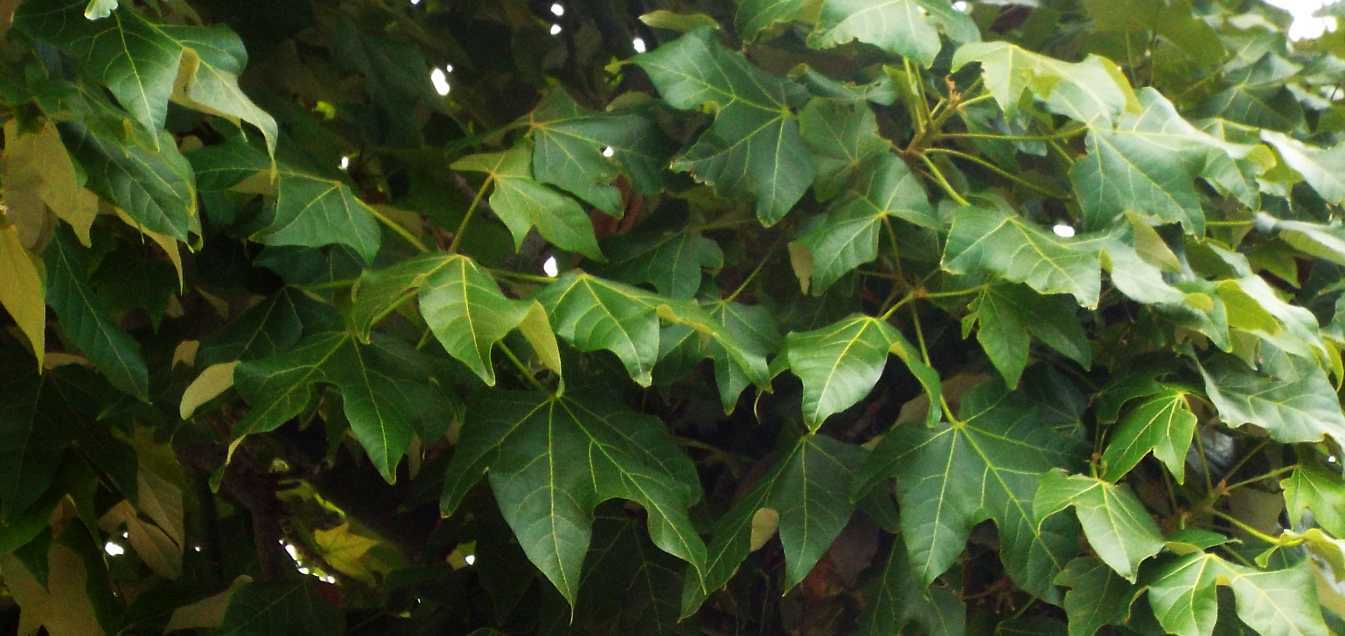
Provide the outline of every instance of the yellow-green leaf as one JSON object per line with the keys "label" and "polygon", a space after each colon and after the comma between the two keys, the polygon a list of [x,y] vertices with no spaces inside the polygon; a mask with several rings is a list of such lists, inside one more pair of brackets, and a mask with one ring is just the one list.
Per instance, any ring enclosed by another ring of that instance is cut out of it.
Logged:
{"label": "yellow-green leaf", "polygon": [[42,366],[45,353],[45,328],[46,322],[45,275],[42,263],[34,258],[21,245],[17,229],[12,225],[0,226],[0,304],[10,315],[29,341],[36,357],[38,369]]}

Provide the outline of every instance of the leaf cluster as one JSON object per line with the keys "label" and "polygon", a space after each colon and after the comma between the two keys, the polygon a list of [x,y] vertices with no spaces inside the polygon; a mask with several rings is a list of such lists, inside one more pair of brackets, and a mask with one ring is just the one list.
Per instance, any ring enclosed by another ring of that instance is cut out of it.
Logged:
{"label": "leaf cluster", "polygon": [[449,0],[240,3],[224,0],[0,0],[0,624],[26,636],[216,630],[222,633],[798,633],[1329,634],[1345,630],[1345,418],[1338,392],[1345,381],[1345,29],[1291,40],[1290,15],[1255,0],[672,0],[636,3]]}

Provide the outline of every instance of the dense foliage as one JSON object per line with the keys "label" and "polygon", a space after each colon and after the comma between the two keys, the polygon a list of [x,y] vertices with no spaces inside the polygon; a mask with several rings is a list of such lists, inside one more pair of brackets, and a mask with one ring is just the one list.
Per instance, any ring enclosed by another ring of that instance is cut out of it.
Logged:
{"label": "dense foliage", "polygon": [[1128,633],[1325,635],[1345,617],[1345,420],[1339,399],[1345,341],[1345,30],[1290,42],[1288,15],[1254,0],[703,0],[530,2],[525,0],[0,0],[0,317],[0,631],[81,635],[214,628],[230,634],[443,633]]}

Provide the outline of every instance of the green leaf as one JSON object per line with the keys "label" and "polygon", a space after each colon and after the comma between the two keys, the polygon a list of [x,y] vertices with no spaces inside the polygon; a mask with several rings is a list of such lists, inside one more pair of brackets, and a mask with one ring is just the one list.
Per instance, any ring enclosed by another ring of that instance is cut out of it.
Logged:
{"label": "green leaf", "polygon": [[1052,581],[1077,551],[1077,525],[1064,516],[1037,523],[1032,504],[1040,477],[1052,468],[1075,464],[1077,442],[1063,437],[1043,421],[1034,404],[1020,393],[1010,392],[996,382],[986,382],[963,395],[960,410],[961,422],[933,427],[896,426],[883,438],[859,473],[855,493],[865,493],[892,477],[897,478],[897,497],[902,509],[901,522],[913,569],[926,586],[953,564],[974,526],[987,519],[995,521],[1000,536],[1000,556],[1010,576],[1024,590],[1054,603],[1060,596]]}
{"label": "green leaf", "polygon": [[274,118],[254,103],[241,89],[237,81],[249,61],[242,40],[232,30],[223,26],[200,27],[164,24],[150,24],[151,28],[164,35],[182,49],[181,66],[172,96],[173,100],[195,110],[223,117],[237,124],[240,120],[250,123],[262,133],[269,156],[274,157],[278,135],[278,127]]}
{"label": "green leaf", "polygon": [[1182,52],[1198,65],[1207,67],[1216,65],[1223,61],[1227,54],[1217,32],[1204,21],[1187,0],[1123,0],[1119,1],[1097,0],[1086,0],[1084,4],[1097,29],[1106,32],[1117,31],[1147,37],[1144,33],[1151,30],[1156,43],[1171,45]]}
{"label": "green leaf", "polygon": [[659,337],[658,304],[643,301],[652,295],[637,289],[620,286],[583,274],[568,274],[542,292],[539,299],[546,308],[558,335],[581,351],[608,350],[619,358],[632,378],[643,387],[652,384],[652,369],[659,354]]}
{"label": "green leaf", "polygon": [[594,233],[592,223],[577,202],[533,179],[532,157],[533,151],[528,143],[519,143],[506,152],[471,155],[453,163],[451,169],[461,171],[485,172],[494,188],[489,200],[491,208],[509,229],[514,238],[516,250],[520,248],[530,229],[536,227],[541,236],[555,246],[579,253],[593,260],[603,260]]}
{"label": "green leaf", "polygon": [[492,357],[494,345],[519,326],[534,312],[543,323],[546,318],[539,303],[511,299],[505,296],[494,279],[469,258],[457,256],[446,258],[441,266],[427,276],[419,292],[420,312],[447,353],[467,365],[487,386],[495,386],[495,376]]}
{"label": "green leaf", "polygon": [[918,180],[901,159],[886,153],[867,162],[852,184],[852,188],[833,204],[825,215],[801,234],[795,245],[806,248],[811,257],[812,271],[805,290],[819,296],[844,275],[860,265],[873,261],[877,256],[881,225],[893,216],[930,229],[941,227],[936,214]]}
{"label": "green leaf", "polygon": [[1011,298],[1012,290],[1018,286],[1003,285],[1007,293],[995,293],[988,287],[978,296],[971,308],[972,312],[964,319],[964,333],[977,324],[977,340],[992,364],[999,372],[1008,387],[1016,388],[1022,373],[1027,364],[1031,339],[1026,322],[1019,312],[1020,306]]}
{"label": "green leaf", "polygon": [[1102,261],[1118,291],[1137,302],[1154,306],[1160,314],[1177,325],[1204,334],[1216,346],[1226,351],[1232,349],[1228,325],[1227,308],[1209,283],[1202,280],[1179,280],[1171,285],[1165,278],[1164,268],[1170,271],[1179,269],[1175,262],[1175,257],[1158,236],[1153,229],[1132,219],[1133,236],[1128,239],[1121,238],[1125,234],[1124,226],[1102,242]]}
{"label": "green leaf", "polygon": [[875,116],[866,103],[849,99],[813,98],[799,114],[799,127],[802,138],[812,152],[816,165],[815,192],[818,199],[827,200],[842,192],[851,179],[868,160],[886,152],[892,145],[880,135]]}
{"label": "green leaf", "polygon": [[169,100],[178,72],[182,49],[173,39],[135,12],[123,7],[102,20],[85,19],[86,0],[34,0],[22,4],[14,17],[15,28],[32,37],[50,42],[62,48],[78,61],[86,74],[102,82],[138,124],[156,138],[165,123]]}
{"label": "green leaf", "polygon": [[[805,85],[817,97],[827,99],[837,99],[845,101],[866,101],[885,106],[891,106],[898,98],[896,82],[892,73],[883,73],[878,78],[863,84],[847,81],[834,80],[805,63],[792,68],[788,77]],[[807,127],[801,112],[801,130]],[[819,148],[813,148],[815,154]]]}
{"label": "green leaf", "polygon": [[1329,203],[1337,205],[1345,205],[1345,145],[1337,145],[1329,149],[1323,149],[1305,144],[1287,135],[1273,131],[1266,130],[1261,132],[1261,139],[1272,145],[1286,164],[1301,175],[1318,194]]}
{"label": "green leaf", "polygon": [[308,298],[294,288],[286,287],[267,299],[250,308],[227,326],[203,341],[197,355],[197,366],[202,367],[231,360],[243,360],[267,357],[289,348],[299,341],[304,327],[300,312],[303,305],[317,302]]}
{"label": "green leaf", "polygon": [[970,17],[955,10],[947,0],[824,0],[816,28],[808,37],[808,45],[817,48],[831,48],[856,40],[876,46],[891,53],[909,58],[928,68],[932,65],[941,48],[937,26],[941,26],[954,40],[967,41],[979,39],[979,32]]}
{"label": "green leaf", "polygon": [[657,191],[662,181],[661,174],[668,157],[662,135],[652,119],[633,112],[592,113],[583,109],[561,88],[550,92],[528,117],[533,142],[532,171],[538,181],[564,189],[610,215],[621,216],[623,210],[620,192],[611,183],[622,173],[628,174],[637,190],[648,193]]}
{"label": "green leaf", "polygon": [[1219,356],[1201,368],[1206,392],[1224,422],[1235,428],[1251,423],[1265,430],[1272,439],[1284,443],[1317,442],[1329,437],[1338,444],[1345,443],[1345,419],[1335,392],[1323,371],[1313,362],[1289,355],[1269,347],[1264,347],[1262,371],[1251,371],[1240,361],[1229,356]]}
{"label": "green leaf", "polygon": [[631,629],[654,634],[690,634],[692,629],[690,624],[678,622],[682,581],[680,562],[655,548],[645,533],[640,519],[623,514],[615,515],[598,512],[593,528],[593,537],[575,609],[575,616],[589,619],[600,625],[610,618]]}
{"label": "green leaf", "polygon": [[660,294],[677,299],[691,299],[701,287],[702,269],[717,270],[723,267],[724,256],[719,244],[688,228],[683,230],[651,234],[622,236],[608,247],[610,275],[615,279],[634,284],[651,283]]}
{"label": "green leaf", "polygon": [[376,213],[343,182],[283,169],[280,173],[277,196],[268,224],[253,237],[263,244],[315,247],[332,244],[348,245],[367,262],[372,262],[381,244],[381,229],[375,218]]}
{"label": "green leaf", "polygon": [[272,431],[301,414],[312,404],[316,386],[331,385],[341,393],[343,410],[354,434],[386,481],[395,484],[398,464],[411,442],[417,420],[426,417],[441,417],[450,410],[445,405],[422,402],[435,392],[412,391],[415,382],[429,382],[429,369],[406,365],[407,356],[390,343],[378,342],[371,346],[362,346],[347,332],[327,332],[306,336],[294,349],[265,358],[242,362],[234,370],[235,388],[251,407],[246,416],[235,424],[235,437]]}
{"label": "green leaf", "polygon": [[62,330],[74,345],[88,357],[114,387],[143,401],[149,401],[149,381],[147,368],[138,343],[122,330],[109,314],[105,301],[97,296],[88,281],[89,266],[87,253],[79,247],[76,240],[68,230],[60,229],[44,254],[47,277],[47,301],[59,319]]}
{"label": "green leaf", "polygon": [[[784,338],[780,331],[774,314],[766,307],[760,305],[750,306],[739,303],[719,301],[710,305],[707,311],[718,320],[725,330],[743,350],[764,360],[777,353]],[[725,414],[731,414],[736,406],[739,396],[753,381],[724,346],[717,343],[710,343],[716,380]]]}
{"label": "green leaf", "polygon": [[[881,376],[889,354],[896,354],[923,386],[935,405],[940,391],[937,373],[922,362],[916,349],[899,331],[882,319],[856,314],[826,327],[806,332],[793,332],[787,335],[787,353],[790,369],[803,383],[802,405],[805,422],[811,431],[817,431],[828,417],[852,406],[869,394]],[[931,420],[937,417],[937,409],[931,407]]]}
{"label": "green leaf", "polygon": [[233,135],[220,143],[207,146],[186,153],[186,157],[192,165],[197,181],[197,185],[202,192],[222,191],[227,190],[270,168],[270,163],[265,153],[251,145],[241,135]]}
{"label": "green leaf", "polygon": [[889,554],[871,591],[869,603],[862,618],[859,633],[874,636],[883,636],[903,633],[903,628],[912,623],[919,625],[930,636],[954,636],[966,633],[966,607],[958,595],[945,588],[926,588],[910,566],[906,546],[899,535],[893,539]]}
{"label": "green leaf", "polygon": [[1172,105],[1150,88],[1140,93],[1141,112],[1134,114],[1126,113],[1117,120],[1115,128],[1093,126],[1087,138],[1088,156],[1071,168],[1070,177],[1084,213],[1085,224],[1092,229],[1108,229],[1126,210],[1135,210],[1166,222],[1180,222],[1189,233],[1203,234],[1205,218],[1193,182],[1204,163],[1204,155],[1211,150],[1197,143],[1208,137],[1183,120]]}
{"label": "green leaf", "polygon": [[756,39],[760,32],[776,23],[790,21],[796,19],[805,4],[804,0],[738,0],[734,21],[735,27],[745,41],[750,41]]}
{"label": "green leaf", "polygon": [[1277,291],[1258,275],[1244,275],[1237,278],[1221,280],[1214,284],[1214,290],[1228,307],[1229,326],[1255,335],[1278,348],[1293,355],[1314,361],[1326,359],[1329,355],[1320,337],[1316,317],[1308,309],[1291,304],[1281,299]]}
{"label": "green leaf", "polygon": [[1289,520],[1295,527],[1302,523],[1304,512],[1310,509],[1314,523],[1336,536],[1345,536],[1345,484],[1340,475],[1309,459],[1303,459],[1287,478],[1280,481]]}
{"label": "green leaf", "polygon": [[1264,212],[1258,212],[1256,219],[1257,227],[1270,231],[1276,231],[1280,239],[1299,251],[1313,257],[1330,261],[1339,265],[1345,266],[1345,227],[1337,222],[1325,224],[1278,219]]}
{"label": "green leaf", "polygon": [[1080,557],[1071,561],[1055,579],[1055,583],[1069,589],[1065,594],[1063,604],[1068,620],[1069,636],[1093,636],[1105,626],[1125,624],[1130,615],[1130,607],[1140,593],[1136,586],[1119,577],[1103,561],[1088,557]]}
{"label": "green leaf", "polygon": [[729,197],[754,199],[757,218],[767,227],[781,220],[802,196],[814,179],[815,168],[790,109],[801,104],[806,93],[799,85],[756,68],[740,54],[729,51],[715,41],[715,31],[701,27],[632,60],[647,72],[663,97],[673,107],[687,111],[710,103],[718,110],[714,121],[693,146],[672,162],[673,170],[688,171],[698,180],[714,187],[716,191]]}
{"label": "green leaf", "polygon": [[1100,559],[1126,580],[1135,582],[1139,564],[1164,548],[1163,538],[1153,519],[1140,501],[1128,487],[1082,475],[1071,475],[1059,469],[1047,472],[1041,479],[1034,500],[1034,513],[1041,523],[1068,507],[1073,507],[1089,543]]}
{"label": "green leaf", "polygon": [[93,129],[74,124],[62,126],[64,138],[73,156],[88,173],[88,188],[123,210],[146,230],[171,237],[180,241],[188,241],[188,231],[200,232],[195,179],[190,163],[179,153],[169,133],[163,132],[154,138],[161,140],[157,151],[115,138],[104,136]]}
{"label": "green leaf", "polygon": [[1303,127],[1304,117],[1302,106],[1285,85],[1287,80],[1298,72],[1299,67],[1270,51],[1254,63],[1225,75],[1222,79],[1229,84],[1224,89],[1204,100],[1194,111],[1200,116],[1209,117],[1219,116],[1249,126],[1284,131],[1292,131]]}
{"label": "green leaf", "polygon": [[1183,636],[1201,636],[1211,634],[1217,618],[1218,604],[1215,582],[1225,564],[1217,557],[1201,552],[1178,559],[1172,560],[1156,571],[1154,578],[1150,583],[1148,597],[1157,619],[1165,631]]}
{"label": "green leaf", "polygon": [[607,350],[618,356],[632,379],[643,387],[652,384],[652,369],[660,350],[659,319],[690,327],[722,347],[723,354],[753,383],[764,387],[767,383],[767,370],[764,356],[743,343],[702,308],[691,301],[668,299],[640,289],[581,273],[568,273],[543,290],[538,296],[555,326],[556,333],[581,351]]}
{"label": "green leaf", "polygon": [[441,506],[446,515],[453,513],[471,486],[486,473],[502,512],[528,557],[573,606],[582,576],[581,567],[589,547],[594,508],[605,500],[622,499],[637,502],[646,510],[651,538],[660,549],[690,563],[696,574],[687,581],[697,586],[705,570],[706,549],[686,513],[700,496],[693,466],[655,418],[637,414],[592,396],[581,400],[537,394],[495,391],[468,409],[461,439],[448,469]]}
{"label": "green leaf", "polygon": [[335,22],[330,34],[333,61],[359,74],[364,81],[365,92],[377,109],[371,115],[373,136],[393,146],[418,146],[423,143],[420,122],[412,114],[421,103],[442,111],[442,101],[433,91],[429,81],[430,67],[423,56],[421,47],[411,41],[388,38],[361,30],[350,19],[342,17]]}
{"label": "green leaf", "polygon": [[1322,566],[1321,570],[1330,572],[1331,576],[1337,581],[1345,577],[1345,541],[1337,539],[1317,528],[1309,528],[1302,533],[1291,530],[1284,530],[1278,538],[1279,544],[1273,545],[1254,560],[1259,567],[1265,568],[1270,558],[1281,548],[1287,546],[1302,546],[1318,563]]}
{"label": "green leaf", "polygon": [[783,443],[772,466],[713,526],[702,587],[689,577],[684,583],[682,602],[682,618],[696,613],[709,594],[726,584],[750,551],[754,517],[763,509],[774,510],[779,516],[778,531],[786,562],[784,588],[785,593],[802,581],[848,523],[854,507],[848,496],[853,472],[866,454],[861,448],[822,435],[808,434]]}
{"label": "green leaf", "polygon": [[1084,332],[1075,317],[1076,305],[1063,295],[1044,297],[1021,285],[995,284],[984,288],[975,301],[972,312],[964,320],[979,324],[977,338],[985,352],[1010,388],[1016,387],[1020,376],[1027,363],[1030,335],[1087,369],[1091,363],[1091,347]]}
{"label": "green leaf", "polygon": [[957,274],[993,274],[1010,281],[1023,283],[1044,295],[1065,293],[1074,296],[1080,305],[1089,308],[1096,307],[1100,290],[1100,266],[1097,248],[1087,239],[1072,240],[1059,238],[1009,211],[973,207],[958,210],[948,236],[942,261],[942,269]]}
{"label": "green leaf", "polygon": [[1127,412],[1114,429],[1107,447],[1102,456],[1103,478],[1113,482],[1119,481],[1150,452],[1165,465],[1179,485],[1184,483],[1185,460],[1196,428],[1197,418],[1191,409],[1186,392],[1180,388],[1164,386],[1156,393],[1148,395]]}
{"label": "green leaf", "polygon": [[229,596],[228,605],[217,633],[230,636],[260,634],[273,635],[299,633],[318,634],[336,634],[344,631],[345,615],[319,592],[316,580],[306,575],[288,581],[263,583],[251,583],[237,589]]}
{"label": "green leaf", "polygon": [[1006,115],[1011,117],[1018,112],[1020,99],[1027,90],[1044,103],[1049,111],[1089,124],[1114,121],[1123,112],[1139,110],[1138,103],[1129,83],[1114,62],[1092,54],[1082,62],[1070,63],[1027,50],[1006,42],[972,42],[963,45],[954,53],[951,68],[956,71],[970,62],[980,62],[985,85]]}
{"label": "green leaf", "polygon": [[6,526],[40,499],[60,467],[66,441],[67,425],[59,404],[60,396],[52,386],[51,373],[40,376],[16,364],[0,385],[0,518]]}
{"label": "green leaf", "polygon": [[1217,584],[1233,588],[1238,618],[1257,633],[1272,636],[1324,635],[1328,633],[1316,601],[1311,573],[1303,566],[1273,571],[1263,571],[1227,562],[1211,554],[1197,553],[1166,562],[1156,571],[1150,584],[1148,598],[1158,620],[1165,631],[1183,636],[1207,636],[1213,632],[1218,613]]}

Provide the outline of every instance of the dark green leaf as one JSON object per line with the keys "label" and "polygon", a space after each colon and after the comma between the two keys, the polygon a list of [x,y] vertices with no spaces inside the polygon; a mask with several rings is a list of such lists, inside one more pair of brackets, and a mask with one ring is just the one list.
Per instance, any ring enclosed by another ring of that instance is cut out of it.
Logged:
{"label": "dark green leaf", "polygon": [[1023,283],[1044,295],[1068,293],[1087,308],[1096,307],[1100,290],[1100,269],[1097,248],[1087,239],[1062,239],[1041,229],[1010,211],[979,208],[966,208],[958,211],[948,236],[942,263],[943,269],[956,274],[993,274],[1010,281]]}
{"label": "dark green leaf", "polygon": [[154,150],[103,135],[90,128],[72,124],[63,129],[63,137],[71,148],[72,156],[88,171],[89,189],[116,204],[146,230],[169,236],[180,241],[187,241],[189,231],[200,232],[195,181],[191,165],[179,152],[168,133],[158,133],[159,149]]}
{"label": "dark green leaf", "polygon": [[[828,417],[846,409],[863,399],[871,391],[881,375],[889,354],[896,354],[925,388],[934,401],[939,394],[938,374],[923,363],[914,347],[900,332],[883,320],[865,315],[856,315],[814,331],[790,333],[786,339],[790,370],[803,382],[803,410],[805,423],[815,432]],[[937,418],[937,409],[931,408],[931,419]]]}
{"label": "dark green leaf", "polygon": [[550,92],[530,115],[529,122],[534,143],[532,161],[534,175],[538,181],[553,185],[572,193],[597,208],[618,217],[623,213],[621,194],[612,183],[623,172],[629,175],[633,186],[641,192],[654,192],[661,184],[661,174],[668,157],[661,134],[652,119],[633,112],[591,113],[584,110],[562,89]]}
{"label": "dark green leaf", "polygon": [[688,228],[683,230],[658,234],[622,236],[607,248],[613,278],[634,284],[651,283],[660,294],[677,299],[692,298],[701,287],[702,269],[717,270],[723,266],[724,254],[717,243]]}
{"label": "dark green leaf", "polygon": [[1079,557],[1070,562],[1056,578],[1056,583],[1070,590],[1065,593],[1063,606],[1069,619],[1069,636],[1092,636],[1105,626],[1124,624],[1130,616],[1132,604],[1139,594],[1134,585],[1119,577],[1104,562],[1088,557]]}
{"label": "dark green leaf", "polygon": [[421,417],[446,417],[450,410],[444,406],[419,403],[414,397],[426,397],[425,392],[413,392],[400,385],[405,382],[428,382],[429,374],[425,369],[408,368],[396,349],[386,350],[384,345],[362,346],[348,333],[328,332],[308,336],[291,350],[268,357],[241,363],[235,370],[235,388],[251,407],[246,416],[235,424],[234,433],[237,437],[275,430],[308,408],[319,385],[332,385],[341,393],[343,410],[354,434],[386,481],[395,484],[399,464],[415,431],[415,421]]}
{"label": "dark green leaf", "polygon": [[997,382],[986,382],[962,396],[959,423],[940,423],[937,427],[898,426],[889,432],[874,450],[858,475],[856,492],[863,493],[896,476],[902,523],[912,567],[921,582],[927,585],[949,568],[962,550],[973,526],[985,520],[994,520],[999,531],[1000,556],[1010,576],[1022,588],[1048,601],[1058,602],[1059,592],[1051,583],[1077,551],[1077,524],[1065,517],[1054,517],[1039,524],[1032,509],[1039,478],[1053,468],[1074,464],[1074,442],[1044,424],[1034,404],[1019,393],[1010,392]]}
{"label": "dark green leaf", "polygon": [[800,86],[754,67],[740,54],[728,51],[715,41],[715,31],[701,27],[653,51],[634,58],[634,62],[648,73],[664,99],[674,107],[685,110],[712,104],[718,111],[714,122],[695,144],[671,163],[674,170],[686,171],[729,197],[754,197],[757,217],[765,225],[772,225],[784,217],[813,182],[815,167],[801,138],[791,108],[800,105],[805,93]]}
{"label": "dark green leaf", "polygon": [[826,215],[799,237],[797,244],[807,249],[811,257],[811,276],[804,288],[819,296],[844,275],[860,265],[873,261],[878,255],[879,234],[883,225],[893,217],[928,228],[939,228],[940,224],[923,188],[901,159],[886,153],[864,164],[847,192],[832,205]]}
{"label": "dark green leaf", "polygon": [[734,20],[735,26],[745,40],[754,40],[762,30],[778,22],[790,21],[796,18],[805,4],[804,0],[737,0],[737,10]]}
{"label": "dark green leaf", "polygon": [[576,252],[595,260],[602,260],[591,222],[580,206],[572,199],[533,179],[531,146],[521,142],[506,152],[472,155],[456,161],[451,167],[455,170],[486,173],[494,188],[489,200],[491,208],[509,229],[514,238],[516,250],[521,246],[530,229],[536,227],[543,238],[557,247]]}
{"label": "dark green leaf", "polygon": [[827,200],[841,192],[866,161],[887,151],[891,145],[880,134],[873,112],[866,103],[847,99],[816,98],[809,101],[799,116],[800,135],[813,154],[816,164],[815,191],[818,199]]}
{"label": "dark green leaf", "polygon": [[1155,573],[1149,587],[1148,599],[1159,622],[1166,631],[1184,636],[1207,636],[1213,632],[1218,612],[1217,584],[1233,587],[1238,617],[1259,634],[1274,636],[1301,635],[1327,635],[1327,630],[1315,601],[1310,571],[1301,566],[1283,570],[1263,571],[1230,563],[1216,556],[1202,552],[1165,562]]}
{"label": "dark green leaf", "polygon": [[761,510],[768,509],[778,514],[778,532],[786,558],[785,592],[797,585],[814,566],[848,522],[854,506],[848,497],[853,471],[862,462],[865,452],[859,448],[821,435],[807,434],[784,444],[770,470],[717,521],[711,533],[713,537],[708,550],[703,586],[688,577],[683,587],[682,614],[684,618],[695,613],[710,593],[724,586],[750,551],[754,520]]}
{"label": "dark green leaf", "polygon": [[1224,422],[1234,427],[1250,423],[1262,428],[1274,439],[1283,443],[1316,442],[1327,438],[1345,444],[1345,417],[1341,411],[1340,403],[1324,372],[1313,362],[1292,356],[1271,348],[1264,350],[1262,371],[1251,371],[1240,361],[1228,356],[1219,356],[1201,368],[1206,392]]}
{"label": "dark green leaf", "polygon": [[1305,511],[1310,510],[1315,524],[1337,536],[1345,536],[1345,482],[1340,475],[1311,460],[1303,459],[1286,480],[1281,480],[1280,485],[1282,489],[1289,519],[1296,526],[1302,523]]}
{"label": "dark green leaf", "polygon": [[469,407],[463,434],[448,470],[441,506],[446,515],[454,512],[471,486],[487,473],[504,517],[517,536],[525,553],[572,605],[576,601],[582,576],[581,567],[590,544],[593,507],[613,497],[637,502],[646,509],[650,534],[657,547],[691,564],[694,571],[687,584],[697,587],[705,569],[706,551],[685,510],[701,496],[694,469],[656,419],[591,399],[560,398],[534,393],[495,392],[481,402]]}
{"label": "dark green leaf", "polygon": [[279,636],[297,633],[320,634],[334,634],[344,631],[344,615],[319,592],[317,582],[312,578],[305,576],[287,582],[249,583],[231,594],[218,631],[219,634]]}
{"label": "dark green leaf", "polygon": [[893,540],[890,552],[872,589],[869,604],[861,621],[860,633],[874,636],[900,634],[907,625],[915,623],[932,636],[953,636],[966,633],[966,607],[960,598],[950,590],[939,588],[924,589],[924,585],[911,568],[905,544],[899,536]]}
{"label": "dark green leaf", "polygon": [[1067,507],[1073,507],[1089,543],[1100,559],[1125,579],[1134,582],[1140,562],[1158,553],[1164,546],[1163,539],[1156,524],[1141,502],[1127,486],[1113,484],[1096,478],[1080,475],[1071,475],[1059,469],[1044,473],[1034,498],[1034,513],[1041,523]]}
{"label": "dark green leaf", "polygon": [[316,247],[325,245],[338,244],[349,246],[367,262],[371,262],[381,246],[381,229],[375,218],[375,212],[343,182],[288,170],[281,170],[275,204],[269,222],[255,235],[258,241],[267,245]]}
{"label": "dark green leaf", "polygon": [[113,386],[143,401],[149,399],[149,381],[147,368],[138,343],[122,330],[108,312],[105,301],[96,295],[88,280],[89,268],[87,252],[81,248],[69,230],[61,228],[45,253],[47,277],[47,301],[59,319],[63,332],[94,364]]}
{"label": "dark green leaf", "polygon": [[45,377],[31,373],[25,364],[16,363],[0,386],[0,519],[7,525],[36,502],[47,488],[59,468],[64,449],[62,415],[54,388],[50,386],[50,373]]}
{"label": "dark green leaf", "polygon": [[690,327],[719,345],[728,359],[754,384],[766,385],[767,371],[764,354],[738,341],[738,337],[694,302],[668,299],[649,292],[582,273],[572,273],[562,277],[542,291],[538,298],[546,308],[557,334],[582,351],[608,350],[618,356],[632,379],[644,387],[652,383],[652,369],[660,351],[659,319]]}
{"label": "dark green leaf", "polygon": [[1147,396],[1139,402],[1122,418],[1113,431],[1108,445],[1102,456],[1103,478],[1115,482],[1122,478],[1150,452],[1165,465],[1179,485],[1184,483],[1185,460],[1196,428],[1197,419],[1191,408],[1186,392],[1177,387],[1163,387],[1157,392]]}
{"label": "dark green leaf", "polygon": [[1084,331],[1075,318],[1075,304],[1063,295],[1043,297],[1020,285],[995,284],[985,288],[974,303],[974,311],[966,318],[979,324],[977,339],[1009,387],[1016,387],[1020,376],[1027,363],[1029,340],[1029,334],[1087,369],[1091,363],[1091,349]]}

